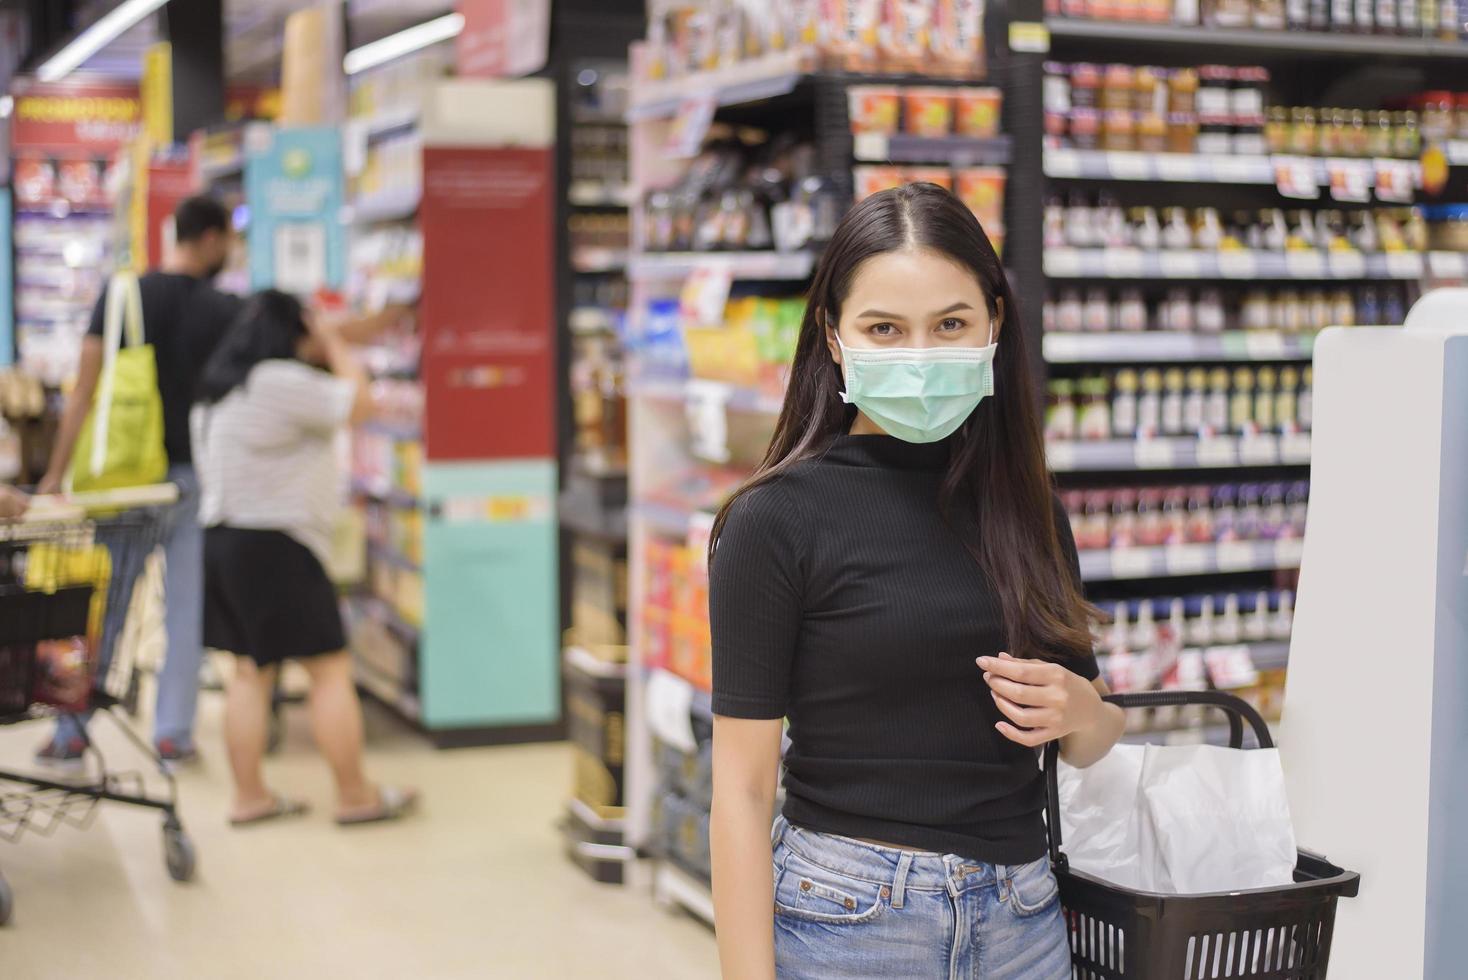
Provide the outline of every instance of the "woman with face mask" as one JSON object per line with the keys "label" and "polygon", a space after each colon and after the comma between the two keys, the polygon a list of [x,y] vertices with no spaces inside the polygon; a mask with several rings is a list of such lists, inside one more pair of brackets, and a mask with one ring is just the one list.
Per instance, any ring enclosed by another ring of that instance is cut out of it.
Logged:
{"label": "woman with face mask", "polygon": [[[710,593],[714,666],[713,880],[720,952],[725,978],[983,977],[987,980],[1058,980],[1071,976],[1069,942],[1046,852],[1039,746],[1057,738],[1066,761],[1084,767],[1104,756],[1123,732],[1122,711],[1104,703],[1074,543],[1051,486],[1026,349],[1002,267],[983,230],[963,203],[933,184],[914,184],[868,197],[843,220],[816,270],[778,429],[759,469],[717,516],[711,548]],[[791,742],[783,761],[786,802],[770,833],[784,718]]]}

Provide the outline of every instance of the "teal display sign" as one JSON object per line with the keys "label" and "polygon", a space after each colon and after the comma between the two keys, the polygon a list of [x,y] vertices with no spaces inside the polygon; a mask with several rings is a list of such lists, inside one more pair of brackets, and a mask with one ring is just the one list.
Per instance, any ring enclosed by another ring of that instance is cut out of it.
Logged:
{"label": "teal display sign", "polygon": [[248,243],[251,289],[271,287],[303,296],[322,288],[338,289],[344,284],[346,267],[346,235],[340,217],[345,193],[340,133],[332,128],[261,129],[259,135],[248,142],[245,180],[246,202],[250,212]]}

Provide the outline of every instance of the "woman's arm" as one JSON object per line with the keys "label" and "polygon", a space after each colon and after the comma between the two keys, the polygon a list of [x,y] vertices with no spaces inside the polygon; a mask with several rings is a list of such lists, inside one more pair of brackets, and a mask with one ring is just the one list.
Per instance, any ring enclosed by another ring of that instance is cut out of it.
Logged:
{"label": "woman's arm", "polygon": [[710,828],[717,941],[724,980],[774,980],[773,881],[771,858],[771,832],[783,727],[782,720],[750,720],[714,716],[713,803]]}
{"label": "woman's arm", "polygon": [[367,371],[355,356],[335,325],[324,322],[321,318],[308,315],[306,319],[311,340],[332,374],[354,386],[354,397],[351,412],[347,421],[354,426],[372,417],[374,407],[370,387],[370,378]]}
{"label": "woman's arm", "polygon": [[1034,660],[1018,660],[1003,652],[996,658],[982,657],[977,660],[999,709],[1010,721],[1000,721],[996,727],[1007,739],[1033,748],[1059,738],[1061,758],[1078,769],[1090,766],[1105,756],[1120,738],[1126,722],[1122,708],[1100,700],[1108,689],[1102,680],[1089,681],[1060,665]]}

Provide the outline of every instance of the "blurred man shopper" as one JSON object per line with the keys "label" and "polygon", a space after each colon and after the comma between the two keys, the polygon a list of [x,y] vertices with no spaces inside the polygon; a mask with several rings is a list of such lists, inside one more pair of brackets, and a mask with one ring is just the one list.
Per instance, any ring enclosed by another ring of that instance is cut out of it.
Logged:
{"label": "blurred man shopper", "polygon": [[[206,195],[183,200],[174,213],[176,247],[162,267],[139,278],[144,339],[154,349],[164,421],[164,444],[168,459],[167,479],[178,487],[179,496],[168,517],[164,534],[167,655],[158,682],[154,738],[160,756],[168,763],[184,762],[195,757],[193,733],[202,656],[202,590],[203,534],[198,521],[198,483],[194,470],[188,417],[202,368],[243,306],[242,298],[217,290],[211,282],[226,265],[232,243],[231,216],[224,206]],[[74,388],[69,396],[48,471],[38,489],[44,494],[62,490],[83,425],[92,406],[103,364],[107,290],[96,305],[82,349]],[[37,753],[39,762],[65,766],[79,766],[87,743],[79,723],[67,717],[60,722],[52,740]]]}

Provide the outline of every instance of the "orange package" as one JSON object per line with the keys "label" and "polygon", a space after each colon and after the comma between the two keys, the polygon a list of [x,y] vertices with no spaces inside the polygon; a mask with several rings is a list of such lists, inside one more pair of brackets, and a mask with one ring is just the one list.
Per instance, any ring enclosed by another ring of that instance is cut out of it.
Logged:
{"label": "orange package", "polygon": [[853,168],[853,191],[854,201],[858,202],[875,193],[902,185],[905,181],[905,176],[901,168],[890,166],[861,166]]}
{"label": "orange package", "polygon": [[956,194],[972,211],[986,231],[991,233],[991,240],[997,232],[1002,238],[1003,224],[1003,205],[1006,176],[1004,169],[993,167],[962,168],[957,172]]}
{"label": "orange package", "polygon": [[915,87],[904,90],[905,116],[904,132],[912,136],[927,137],[946,137],[952,133],[954,101],[952,89],[940,87]]}
{"label": "orange package", "polygon": [[877,67],[881,0],[822,0],[821,17],[823,48],[829,64],[841,70],[857,72],[871,72]]}
{"label": "orange package", "polygon": [[847,91],[852,134],[875,133],[893,135],[897,132],[900,116],[900,90],[895,86],[850,86]]}
{"label": "orange package", "polygon": [[984,54],[983,31],[984,0],[937,0],[937,21],[932,36],[932,48],[936,63],[936,73],[955,78],[978,78],[984,75]]}
{"label": "orange package", "polygon": [[933,5],[931,0],[882,0],[879,42],[882,66],[885,70],[893,72],[920,73],[929,50]]}
{"label": "orange package", "polygon": [[985,138],[997,136],[999,130],[1001,93],[997,88],[968,87],[955,90],[954,131],[958,136]]}

